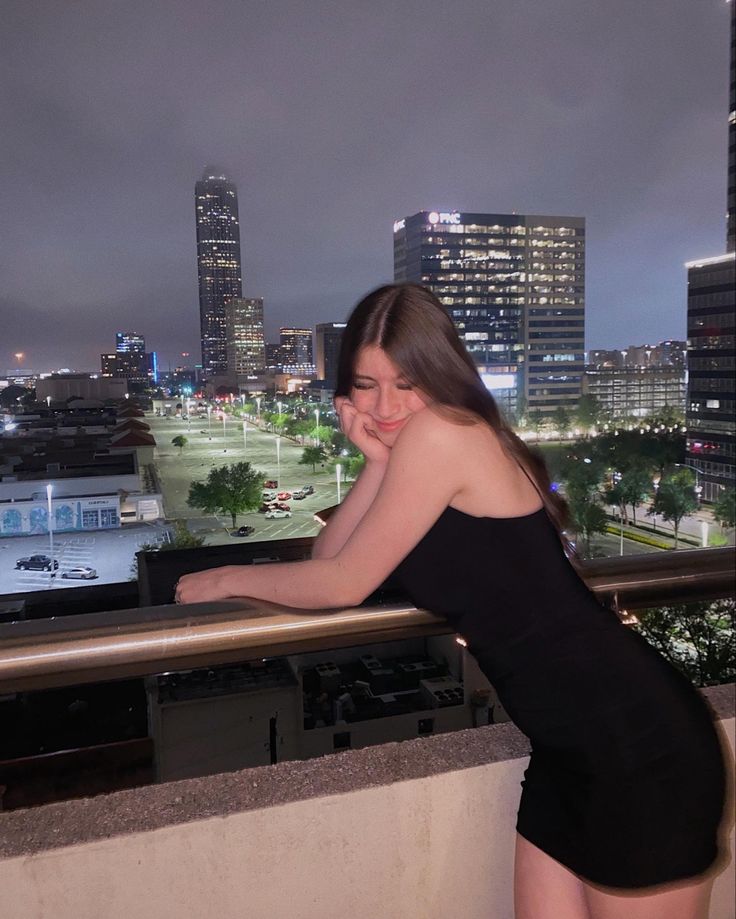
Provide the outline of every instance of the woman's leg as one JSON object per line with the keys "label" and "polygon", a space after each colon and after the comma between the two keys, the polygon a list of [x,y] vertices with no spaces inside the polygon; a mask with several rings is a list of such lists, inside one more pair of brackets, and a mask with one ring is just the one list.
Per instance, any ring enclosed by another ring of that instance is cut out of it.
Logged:
{"label": "woman's leg", "polygon": [[707,919],[713,877],[695,879],[689,883],[670,884],[641,891],[623,892],[583,883],[584,894],[589,910],[590,919]]}
{"label": "woman's leg", "polygon": [[518,834],[516,840],[514,879],[515,919],[582,919],[590,919],[583,883],[575,874]]}

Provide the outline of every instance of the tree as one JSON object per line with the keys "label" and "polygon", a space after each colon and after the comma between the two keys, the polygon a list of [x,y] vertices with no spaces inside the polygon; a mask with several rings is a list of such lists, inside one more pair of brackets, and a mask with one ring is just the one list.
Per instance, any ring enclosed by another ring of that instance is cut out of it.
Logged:
{"label": "tree", "polygon": [[636,523],[636,510],[650,495],[652,484],[650,470],[643,465],[632,465],[622,474],[618,484],[621,494],[622,504],[631,506],[634,525]]}
{"label": "tree", "polygon": [[565,493],[569,506],[572,525],[576,533],[585,540],[585,555],[590,555],[591,547],[591,539],[594,534],[605,532],[607,524],[607,517],[600,501],[600,488],[604,470],[602,464],[587,457],[571,459],[566,465],[563,474],[565,485]]}
{"label": "tree", "polygon": [[311,446],[306,446],[304,450],[298,464],[311,465],[313,473],[316,471],[316,463],[322,463],[326,458],[326,453],[323,447]]}
{"label": "tree", "polygon": [[597,426],[600,422],[602,415],[602,406],[596,397],[590,394],[583,394],[580,398],[576,410],[576,418],[579,424],[584,428],[586,432],[592,427]]}
{"label": "tree", "polygon": [[184,448],[188,442],[188,438],[183,435],[176,435],[171,441],[172,444],[180,449],[180,455]]}
{"label": "tree", "polygon": [[695,473],[688,468],[678,468],[671,471],[660,479],[659,484],[650,513],[662,515],[663,519],[673,524],[676,549],[678,546],[678,533],[680,524],[683,519],[693,513],[698,508],[698,502],[695,490]]}
{"label": "tree", "polygon": [[[177,519],[172,522],[172,528],[169,532],[169,539],[155,543],[143,543],[139,545],[139,552],[146,551],[164,551],[176,549],[188,549],[201,547],[205,541],[204,537],[196,536],[189,531],[185,520]],[[137,577],[138,571],[138,561],[135,557],[130,569],[133,577]]]}
{"label": "tree", "polygon": [[736,528],[736,490],[733,487],[722,490],[713,508],[713,515],[715,519],[724,530],[731,530]]}
{"label": "tree", "polygon": [[218,513],[229,514],[232,519],[232,526],[235,527],[237,514],[257,509],[261,504],[264,474],[252,468],[249,462],[239,462],[210,469],[206,481],[191,483],[187,502],[189,506],[201,509],[209,513]]}
{"label": "tree", "polygon": [[571,426],[572,418],[570,411],[563,406],[559,406],[554,412],[552,416],[553,425],[557,429],[558,433],[564,437],[569,431]]}
{"label": "tree", "polygon": [[732,682],[736,676],[736,662],[734,658],[734,637],[736,633],[736,605],[733,599],[725,599],[656,608],[637,612],[638,628],[649,642],[688,676],[693,683],[700,686]]}

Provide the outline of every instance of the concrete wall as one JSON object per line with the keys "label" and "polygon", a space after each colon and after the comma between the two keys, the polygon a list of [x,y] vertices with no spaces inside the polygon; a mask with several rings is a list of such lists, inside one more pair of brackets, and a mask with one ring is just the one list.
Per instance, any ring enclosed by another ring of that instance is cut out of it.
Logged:
{"label": "concrete wall", "polygon": [[[512,876],[515,815],[526,757],[526,740],[510,725],[498,725],[295,763],[167,784],[0,816],[0,884],[3,919],[176,919],[183,917],[355,919],[512,919]],[[717,878],[710,919],[734,919],[734,890],[731,870]],[[734,718],[721,722],[730,734],[733,749]],[[717,688],[724,700],[730,688]]]}

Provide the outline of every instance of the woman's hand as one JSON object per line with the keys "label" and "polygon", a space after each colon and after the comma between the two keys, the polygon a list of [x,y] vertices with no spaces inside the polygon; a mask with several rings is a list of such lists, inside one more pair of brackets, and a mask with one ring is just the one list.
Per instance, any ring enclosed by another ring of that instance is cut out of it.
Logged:
{"label": "woman's hand", "polygon": [[376,432],[373,428],[371,417],[366,413],[359,412],[350,400],[346,397],[336,397],[334,401],[335,407],[339,417],[341,430],[355,446],[364,454],[367,462],[387,464],[390,454],[390,448],[380,441]]}
{"label": "woman's hand", "polygon": [[180,578],[176,585],[175,596],[175,603],[184,604],[222,600],[239,595],[231,590],[232,572],[242,573],[242,566],[224,566],[222,567],[185,575]]}

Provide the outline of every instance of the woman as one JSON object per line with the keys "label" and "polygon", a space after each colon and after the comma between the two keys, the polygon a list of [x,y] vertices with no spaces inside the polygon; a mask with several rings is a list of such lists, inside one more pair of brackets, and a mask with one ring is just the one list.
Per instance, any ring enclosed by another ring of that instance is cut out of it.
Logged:
{"label": "woman", "polygon": [[335,401],[343,431],[366,456],[366,465],[353,488],[316,541],[311,561],[279,564],[278,577],[269,566],[227,567],[182,577],[177,588],[178,603],[247,596],[307,609],[358,604],[393,572],[416,604],[444,614],[464,638],[514,721],[530,737],[533,748],[518,813],[515,876],[516,919],[692,919],[705,915],[711,882],[704,874],[716,857],[716,831],[722,811],[723,769],[719,745],[707,709],[689,683],[612,613],[599,605],[567,560],[562,543],[564,504],[550,489],[545,468],[504,423],[444,309],[430,292],[415,285],[390,285],[374,291],[356,307],[344,331]]}

